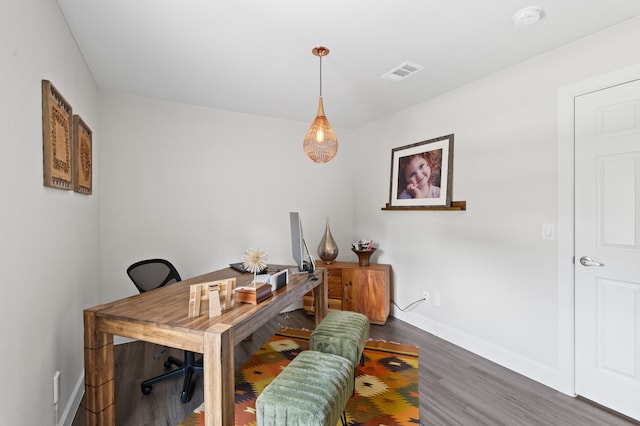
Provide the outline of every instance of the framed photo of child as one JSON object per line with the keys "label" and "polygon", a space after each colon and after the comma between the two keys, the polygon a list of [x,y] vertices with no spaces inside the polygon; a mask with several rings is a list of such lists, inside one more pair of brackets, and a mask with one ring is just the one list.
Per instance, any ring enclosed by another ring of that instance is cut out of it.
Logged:
{"label": "framed photo of child", "polygon": [[454,134],[448,135],[392,149],[391,162],[390,197],[389,206],[394,207],[451,207],[451,198],[453,163],[453,152]]}

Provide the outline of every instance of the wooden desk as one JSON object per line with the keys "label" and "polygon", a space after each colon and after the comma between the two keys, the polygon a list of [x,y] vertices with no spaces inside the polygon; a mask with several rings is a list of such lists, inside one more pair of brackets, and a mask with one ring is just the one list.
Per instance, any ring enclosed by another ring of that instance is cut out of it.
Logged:
{"label": "wooden desk", "polygon": [[115,425],[113,334],[203,354],[205,421],[206,426],[228,426],[234,424],[234,346],[247,337],[289,305],[301,299],[308,291],[313,290],[315,298],[316,326],[327,313],[327,276],[325,268],[320,268],[311,276],[307,274],[290,274],[289,285],[275,292],[274,296],[257,305],[235,303],[234,308],[215,318],[209,318],[207,313],[196,318],[188,318],[189,285],[235,277],[239,286],[249,284],[254,276],[226,268],[141,294],[84,310],[85,374],[85,426]]}

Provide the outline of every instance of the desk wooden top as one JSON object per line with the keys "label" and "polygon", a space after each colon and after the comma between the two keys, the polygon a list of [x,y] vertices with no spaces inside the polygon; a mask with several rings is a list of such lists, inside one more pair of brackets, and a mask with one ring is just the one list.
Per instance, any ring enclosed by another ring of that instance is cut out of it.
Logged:
{"label": "desk wooden top", "polygon": [[234,328],[234,345],[251,334],[258,324],[263,324],[292,303],[300,299],[324,280],[324,269],[320,268],[313,274],[289,274],[289,284],[273,293],[272,297],[256,305],[238,302],[236,293],[233,308],[225,312],[221,316],[210,318],[206,309],[197,318],[188,318],[190,285],[235,277],[237,286],[250,285],[254,274],[240,272],[231,268],[226,268],[146,292],[88,309],[96,314],[99,331],[111,334],[143,340],[200,353],[204,352],[203,339],[204,331],[218,324],[224,324]]}

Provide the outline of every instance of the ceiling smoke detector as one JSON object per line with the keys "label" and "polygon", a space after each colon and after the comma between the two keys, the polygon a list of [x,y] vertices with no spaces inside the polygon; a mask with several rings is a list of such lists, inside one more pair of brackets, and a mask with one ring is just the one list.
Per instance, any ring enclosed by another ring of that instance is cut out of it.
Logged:
{"label": "ceiling smoke detector", "polygon": [[381,76],[381,78],[395,81],[399,81],[404,79],[410,76],[423,69],[424,67],[407,61]]}
{"label": "ceiling smoke detector", "polygon": [[543,16],[543,11],[540,6],[533,5],[524,8],[516,12],[512,17],[513,24],[517,27],[521,27],[530,25],[534,24],[540,20]]}

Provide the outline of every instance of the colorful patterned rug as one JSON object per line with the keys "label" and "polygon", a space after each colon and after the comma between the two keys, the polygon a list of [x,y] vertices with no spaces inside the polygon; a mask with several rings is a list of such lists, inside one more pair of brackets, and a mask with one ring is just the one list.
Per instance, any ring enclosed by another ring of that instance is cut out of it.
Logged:
{"label": "colorful patterned rug", "polygon": [[[356,368],[356,390],[346,407],[347,417],[349,426],[377,426],[414,425],[419,424],[418,361],[418,347],[370,340],[365,347],[364,354],[365,364]],[[308,349],[308,339],[311,331],[287,328],[281,330],[259,349],[242,367],[235,375],[235,413],[236,425],[251,426],[256,425],[255,402],[259,394],[300,351]],[[180,426],[204,426],[204,406],[200,405]]]}

